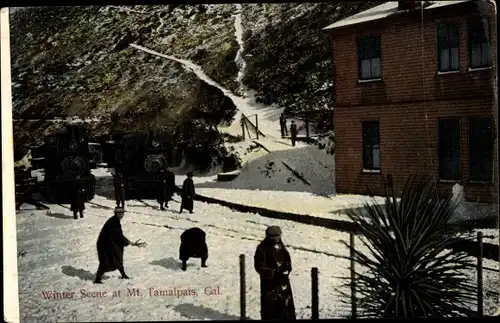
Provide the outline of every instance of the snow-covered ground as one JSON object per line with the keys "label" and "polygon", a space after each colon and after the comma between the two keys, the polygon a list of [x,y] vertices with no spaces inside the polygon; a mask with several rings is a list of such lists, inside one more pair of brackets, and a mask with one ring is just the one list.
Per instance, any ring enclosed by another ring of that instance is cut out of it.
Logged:
{"label": "snow-covered ground", "polygon": [[[227,201],[284,212],[320,217],[339,220],[349,221],[348,217],[342,211],[346,209],[361,207],[364,202],[372,203],[372,198],[360,195],[344,195],[332,197],[325,197],[306,192],[290,192],[266,190],[234,189],[204,188],[196,188],[197,193],[201,195]],[[375,197],[376,202],[383,202],[383,198]]]}
{"label": "snow-covered ground", "polygon": [[[67,208],[51,204],[51,212],[33,210],[26,206],[16,214],[17,223],[20,313],[22,321],[109,321],[219,319],[239,319],[239,273],[238,254],[246,254],[247,314],[251,319],[259,319],[259,279],[253,268],[253,253],[267,225],[280,225],[284,232],[284,240],[290,250],[294,269],[291,277],[298,318],[309,319],[311,314],[311,267],[319,267],[319,280],[320,318],[337,318],[349,315],[349,309],[340,303],[340,295],[336,289],[341,287],[342,282],[338,277],[348,277],[348,261],[337,257],[347,255],[347,249],[339,242],[349,240],[346,233],[284,220],[269,219],[256,214],[240,213],[218,205],[195,202],[195,214],[177,214],[179,197],[175,196],[169,211],[159,211],[154,200],[127,201],[127,213],[123,221],[124,234],[131,240],[142,239],[149,243],[145,249],[130,247],[125,250],[125,268],[132,280],[120,280],[118,272],[108,273],[103,285],[93,285],[92,281],[98,264],[95,243],[101,227],[111,214],[115,202],[98,195],[92,202],[87,204],[86,217],[75,221]],[[333,197],[322,197],[306,191],[269,191],[227,188],[204,188],[203,186],[218,184],[213,176],[195,176],[197,193],[235,202],[291,212],[346,220],[345,215],[331,213],[347,207],[360,206],[368,197],[340,195]],[[178,251],[181,231],[196,226],[207,232],[209,251],[208,269],[199,268],[199,259],[192,259],[186,272],[179,271]],[[485,314],[491,314],[494,310],[498,296],[499,273],[485,269],[483,276],[484,282]],[[155,290],[174,290],[195,289],[198,296],[155,296]],[[45,299],[43,292],[74,292],[74,298],[53,300]],[[104,298],[82,298],[82,292],[108,292]],[[103,184],[99,179],[111,176],[106,169],[95,169],[92,173],[98,177],[98,183]],[[498,270],[498,263],[485,259],[484,267]],[[126,296],[129,289],[140,289],[142,296]],[[205,295],[206,287],[219,290],[221,295]],[[476,280],[476,271],[472,268],[466,273],[472,282]],[[176,175],[176,181],[179,186],[186,176]],[[481,230],[486,235],[495,234],[494,230]],[[249,156],[247,166],[256,162]],[[112,295],[119,290],[121,296]],[[41,172],[33,172],[41,177]]]}
{"label": "snow-covered ground", "polygon": [[[291,279],[299,318],[310,318],[311,267],[318,266],[320,274],[320,318],[337,317],[348,314],[339,305],[339,296],[334,289],[341,282],[333,276],[347,275],[348,262],[333,256],[347,253],[338,240],[348,240],[347,234],[287,221],[268,219],[257,215],[234,212],[224,207],[202,203],[195,203],[195,214],[181,214],[171,211],[160,211],[134,201],[127,203],[128,212],[123,220],[123,229],[126,236],[134,241],[140,238],[149,243],[145,249],[130,247],[125,250],[125,269],[132,279],[127,281],[118,279],[118,272],[109,273],[102,286],[91,284],[98,264],[95,246],[95,242],[102,226],[113,211],[88,203],[85,219],[73,220],[70,210],[56,205],[51,205],[51,213],[27,208],[17,213],[18,241],[19,295],[22,321],[108,321],[214,319],[239,319],[239,273],[238,254],[246,254],[247,290],[247,312],[250,318],[259,320],[259,279],[253,268],[253,254],[258,243],[263,238],[266,225],[280,225],[284,233],[284,240],[290,250],[294,267]],[[206,230],[209,248],[208,269],[199,268],[199,259],[190,260],[187,272],[180,271],[178,256],[180,235],[184,230],[196,226]],[[150,296],[148,290],[175,289],[196,289],[198,296]],[[75,292],[74,299],[51,300],[45,299],[42,291]],[[82,298],[81,292],[108,292],[106,298]],[[92,202],[104,206],[113,207],[114,202],[97,196]],[[126,297],[127,289],[139,288],[144,297]],[[219,288],[221,295],[204,295],[205,287]],[[111,297],[113,291],[121,290],[121,297]],[[178,210],[179,204],[174,201],[171,205],[172,210]],[[154,206],[154,201],[144,201]]]}
{"label": "snow-covered ground", "polygon": [[[335,256],[348,254],[340,240],[348,240],[347,234],[328,229],[281,220],[269,219],[255,214],[241,213],[217,205],[195,202],[195,214],[177,214],[179,197],[175,196],[168,211],[159,211],[154,200],[128,201],[126,207],[127,213],[122,221],[125,236],[134,241],[140,238],[149,244],[146,248],[128,247],[125,251],[125,269],[131,280],[120,280],[118,272],[106,273],[103,286],[92,283],[98,263],[95,243],[101,227],[111,215],[114,201],[99,196],[86,205],[85,219],[74,220],[67,207],[52,204],[50,213],[25,206],[16,214],[18,247],[19,299],[22,322],[57,321],[103,321],[239,319],[239,254],[246,254],[247,315],[252,319],[259,319],[259,279],[253,267],[253,254],[258,243],[263,238],[266,226],[279,225],[283,229],[285,242],[291,254],[293,267],[291,278],[298,318],[307,319],[311,317],[311,267],[319,267],[320,318],[336,318],[348,315],[350,310],[341,304],[337,289],[342,283],[337,277],[348,277],[348,261]],[[200,268],[198,259],[190,259],[187,272],[181,271],[178,253],[181,232],[196,225],[206,231],[209,250],[208,268]],[[490,315],[494,308],[499,273],[484,271],[485,312]],[[72,298],[46,300],[47,292],[75,292]],[[174,291],[196,290],[196,296],[158,296],[162,293]],[[485,259],[484,266],[498,270],[499,264]],[[126,296],[135,289],[140,290],[142,296]],[[100,293],[102,297],[83,297],[89,293]],[[466,275],[475,280],[475,272],[472,268]],[[218,290],[220,295],[206,295],[211,290]]]}

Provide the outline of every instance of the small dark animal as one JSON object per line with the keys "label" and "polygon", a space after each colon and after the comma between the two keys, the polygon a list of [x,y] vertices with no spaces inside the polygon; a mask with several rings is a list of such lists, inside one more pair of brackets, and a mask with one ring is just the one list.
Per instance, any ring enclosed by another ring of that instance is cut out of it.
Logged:
{"label": "small dark animal", "polygon": [[201,258],[201,267],[207,267],[206,262],[208,258],[208,247],[206,243],[206,233],[201,229],[196,227],[187,230],[183,232],[181,236],[180,255],[179,257],[182,262],[182,270],[185,271],[186,269],[186,263],[189,258]]}

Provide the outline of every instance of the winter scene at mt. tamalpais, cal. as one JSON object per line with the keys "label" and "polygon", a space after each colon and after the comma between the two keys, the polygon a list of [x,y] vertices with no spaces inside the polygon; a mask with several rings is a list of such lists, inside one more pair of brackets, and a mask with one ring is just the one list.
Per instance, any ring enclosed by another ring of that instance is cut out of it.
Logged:
{"label": "winter scene at mt. tamalpais, cal.", "polygon": [[496,34],[496,8],[489,1],[427,1],[198,4],[16,7],[1,12],[9,20],[15,198],[4,219],[15,220],[18,294],[5,292],[11,302],[18,299],[20,322],[41,322],[324,319],[377,317],[384,318],[475,316],[497,316],[500,297],[498,214],[498,116],[495,112]]}

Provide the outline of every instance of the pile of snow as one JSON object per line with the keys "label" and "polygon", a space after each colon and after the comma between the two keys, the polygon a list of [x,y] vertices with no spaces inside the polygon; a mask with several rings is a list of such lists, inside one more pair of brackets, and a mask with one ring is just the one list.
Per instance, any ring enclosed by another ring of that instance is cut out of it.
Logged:
{"label": "pile of snow", "polygon": [[306,191],[324,195],[335,195],[335,160],[334,155],[327,154],[324,150],[320,150],[314,146],[298,142],[294,148],[289,143],[279,140],[263,139],[258,141],[271,152],[270,154],[276,156],[279,160],[283,161],[295,171],[301,175],[310,185]]}
{"label": "pile of snow", "polygon": [[235,149],[243,160],[243,166],[238,177],[231,182],[215,183],[211,186],[217,188],[260,190],[269,190],[286,191],[309,192],[322,195],[331,195],[335,193],[334,176],[334,156],[329,155],[313,146],[299,143],[296,147],[292,147],[288,144],[267,139],[263,139],[258,142],[267,149],[255,149],[256,144],[238,144]]}
{"label": "pile of snow", "polygon": [[238,177],[233,181],[225,183],[227,188],[236,188],[252,190],[268,190],[291,191],[308,191],[309,187],[303,182],[293,175],[293,173],[284,166],[280,159],[275,157],[276,153],[268,153],[261,157],[248,162],[242,169]]}
{"label": "pile of snow", "polygon": [[474,203],[465,201],[465,191],[463,186],[457,183],[452,188],[452,193],[453,197],[456,201],[460,203],[455,211],[451,220],[453,222],[474,220],[490,218],[497,218],[497,210],[498,206],[494,204]]}

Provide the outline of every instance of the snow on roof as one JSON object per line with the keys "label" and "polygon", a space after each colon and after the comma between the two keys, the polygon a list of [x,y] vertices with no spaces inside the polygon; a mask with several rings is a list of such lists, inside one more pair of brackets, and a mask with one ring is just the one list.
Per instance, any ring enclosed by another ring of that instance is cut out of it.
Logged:
{"label": "snow on roof", "polygon": [[[377,6],[341,20],[334,23],[322,29],[325,30],[329,30],[341,27],[358,24],[364,23],[370,21],[378,20],[386,18],[398,12],[398,1],[390,1]],[[475,0],[456,0],[454,1],[427,1],[431,4],[423,9],[425,10],[429,10],[451,5],[472,1]]]}

